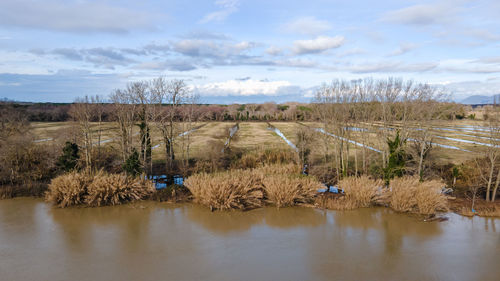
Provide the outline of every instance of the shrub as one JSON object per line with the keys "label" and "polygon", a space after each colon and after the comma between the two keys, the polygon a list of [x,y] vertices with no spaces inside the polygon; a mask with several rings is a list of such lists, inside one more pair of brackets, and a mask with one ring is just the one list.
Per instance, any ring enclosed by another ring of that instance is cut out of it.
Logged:
{"label": "shrub", "polygon": [[53,179],[49,185],[48,190],[46,194],[46,201],[50,202],[55,205],[62,208],[76,205],[85,204],[85,197],[87,194],[87,187],[91,182],[93,178],[90,174],[84,173],[71,172],[57,177]]}
{"label": "shrub", "polygon": [[193,195],[196,202],[208,206],[212,209],[246,209],[259,207],[263,205],[263,200],[272,203],[279,207],[289,206],[301,203],[311,202],[315,194],[317,189],[321,188],[321,184],[312,177],[300,176],[300,167],[293,164],[287,165],[272,165],[250,170],[234,170],[209,174],[203,173],[193,175],[184,181],[184,185],[188,188]]}
{"label": "shrub", "polygon": [[395,179],[390,184],[391,195],[390,198],[390,207],[399,212],[413,212],[423,214],[434,214],[439,211],[447,211],[447,201],[445,196],[440,192],[443,185],[441,181],[434,180],[430,181],[420,182],[418,177],[404,177]]}
{"label": "shrub", "polygon": [[101,171],[96,174],[71,172],[57,177],[52,180],[46,193],[46,201],[62,208],[77,205],[98,206],[111,205],[115,205],[142,199],[150,195],[154,190],[152,182],[141,179],[118,174],[109,174]]}
{"label": "shrub", "polygon": [[79,149],[77,144],[67,141],[64,146],[62,155],[60,155],[56,164],[56,166],[64,171],[68,172],[76,168],[79,158]]}
{"label": "shrub", "polygon": [[93,178],[93,181],[87,186],[88,193],[85,199],[85,203],[90,206],[117,205],[142,199],[148,196],[155,191],[152,182],[119,174],[109,174],[102,172],[98,172]]}
{"label": "shrub", "polygon": [[284,174],[274,174],[276,175],[265,176],[262,181],[267,199],[279,208],[282,207],[291,206],[302,203],[310,203],[317,192],[318,189],[322,188],[322,184],[310,177],[295,177]]}
{"label": "shrub", "polygon": [[184,185],[189,189],[198,203],[209,206],[211,210],[217,209],[221,210],[232,209],[246,209],[259,207],[262,205],[263,191],[259,178],[255,177],[253,172],[249,170],[233,170],[235,171],[222,172],[210,174],[204,173],[196,174],[191,176],[184,181]]}
{"label": "shrub", "polygon": [[383,185],[383,180],[373,180],[366,176],[362,176],[360,177],[350,177],[343,179],[339,183],[339,187],[344,190],[345,196],[345,200],[351,201],[350,205],[358,207],[368,207],[375,203],[378,195],[380,195]]}
{"label": "shrub", "polygon": [[432,180],[428,181],[421,182],[417,185],[415,197],[417,202],[418,213],[423,214],[434,214],[439,211],[446,211],[448,210],[446,197],[440,192],[444,184],[440,181]]}

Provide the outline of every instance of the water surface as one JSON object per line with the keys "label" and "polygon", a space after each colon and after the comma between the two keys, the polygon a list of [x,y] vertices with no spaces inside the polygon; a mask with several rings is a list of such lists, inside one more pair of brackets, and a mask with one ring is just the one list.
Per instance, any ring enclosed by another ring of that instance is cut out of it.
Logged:
{"label": "water surface", "polygon": [[475,218],[471,219],[450,214],[450,221],[425,223],[406,215],[396,214],[387,209],[365,209],[344,212],[326,211],[304,208],[267,208],[244,212],[211,212],[203,207],[190,204],[175,205],[164,203],[142,202],[137,204],[114,207],[57,209],[35,199],[20,198],[0,201],[0,280],[277,280],[499,280],[500,270],[498,263],[500,256],[500,219]]}

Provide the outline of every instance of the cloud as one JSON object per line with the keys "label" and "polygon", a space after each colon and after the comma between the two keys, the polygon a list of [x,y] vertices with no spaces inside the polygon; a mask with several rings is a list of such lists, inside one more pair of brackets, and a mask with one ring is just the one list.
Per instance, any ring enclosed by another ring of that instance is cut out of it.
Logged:
{"label": "cloud", "polygon": [[213,58],[215,57],[224,58],[224,57],[240,55],[245,51],[253,48],[257,45],[252,42],[243,41],[236,43],[223,43],[214,41],[194,39],[186,39],[173,43],[173,50],[177,52],[186,56],[195,57],[209,57]]}
{"label": "cloud", "polygon": [[197,31],[192,31],[182,35],[179,37],[186,39],[190,39],[219,40],[228,40],[231,38],[230,37],[224,34],[203,30],[195,30]]}
{"label": "cloud", "polygon": [[143,62],[139,64],[138,64],[134,67],[138,69],[151,70],[159,70],[182,71],[188,71],[196,69],[197,67],[190,62],[189,62],[185,60],[168,60],[164,61],[151,61]]}
{"label": "cloud", "polygon": [[28,0],[2,0],[0,3],[0,26],[39,29],[68,32],[87,33],[99,32],[118,33],[125,33],[133,29],[154,29],[153,21],[157,16],[122,7],[118,5],[113,6],[97,1],[70,1],[46,0],[42,1]]}
{"label": "cloud", "polygon": [[278,56],[283,54],[283,49],[275,46],[270,46],[270,47],[266,49],[266,53],[269,55],[274,56]]}
{"label": "cloud", "polygon": [[447,82],[443,87],[448,90],[453,95],[454,99],[459,101],[469,96],[474,95],[485,95],[490,96],[500,94],[500,80],[488,80],[484,81],[469,81]]}
{"label": "cloud", "polygon": [[319,20],[314,17],[303,17],[292,21],[284,25],[284,30],[291,33],[296,33],[306,35],[318,35],[327,31],[331,29],[331,26],[329,22],[323,20]]}
{"label": "cloud", "polygon": [[219,7],[220,9],[214,12],[208,14],[203,17],[200,21],[201,24],[212,22],[219,22],[224,21],[227,17],[233,13],[237,12],[240,4],[239,0],[217,0],[216,2],[215,0],[215,5]]}
{"label": "cloud", "polygon": [[80,61],[93,64],[96,67],[100,67],[110,69],[114,69],[117,65],[126,66],[136,61],[126,56],[124,53],[133,53],[133,49],[124,49],[126,50],[111,48],[104,48],[98,47],[100,48],[75,49],[77,48],[58,48],[46,51],[46,50],[37,49],[31,50],[31,53],[38,55],[47,55],[60,57],[64,59],[76,61]]}
{"label": "cloud", "polygon": [[248,76],[246,77],[236,78],[233,80],[240,81],[246,81],[251,79],[252,78]]}
{"label": "cloud", "polygon": [[416,48],[417,48],[417,46],[416,44],[405,42],[407,43],[401,43],[399,47],[388,55],[389,56],[396,56],[401,55],[407,53]]}
{"label": "cloud", "polygon": [[314,39],[308,40],[298,40],[293,43],[293,52],[296,54],[309,54],[320,53],[330,49],[337,48],[344,44],[345,38],[342,36],[328,37],[330,36],[319,36]]}
{"label": "cloud", "polygon": [[112,74],[94,74],[87,71],[67,69],[69,70],[60,70],[52,74],[37,75],[29,74],[16,74],[0,73],[0,81],[4,81],[4,85],[0,85],[0,97],[21,101],[48,102],[72,102],[77,97],[87,95],[106,95],[116,88],[122,87],[127,82],[116,75]]}
{"label": "cloud", "polygon": [[480,63],[489,64],[500,64],[500,56],[494,56],[492,57],[486,57],[478,59],[472,62]]}
{"label": "cloud", "polygon": [[439,64],[437,63],[424,63],[408,64],[401,62],[380,62],[376,63],[368,63],[348,66],[344,68],[348,70],[353,73],[392,73],[415,72],[424,72],[432,70],[437,68]]}
{"label": "cloud", "polygon": [[361,48],[355,47],[357,48],[350,49],[345,51],[338,54],[337,57],[341,58],[349,56],[357,55],[361,54],[365,54],[366,52],[367,51]]}
{"label": "cloud", "polygon": [[238,80],[230,80],[223,82],[219,82],[209,83],[202,85],[193,86],[193,90],[198,93],[206,95],[215,96],[238,95],[244,96],[255,95],[276,95],[285,88],[291,86],[291,83],[288,81],[271,81],[247,79],[242,80]]}
{"label": "cloud", "polygon": [[456,2],[450,1],[441,1],[433,4],[423,4],[415,5],[385,13],[381,19],[382,21],[394,23],[414,25],[428,25],[444,23],[452,21],[455,15],[458,10]]}
{"label": "cloud", "polygon": [[497,63],[498,60],[500,62],[499,58],[495,57],[484,57],[486,58],[475,59],[477,60],[465,59],[452,59],[444,60],[440,62],[440,68],[442,71],[454,73],[470,73],[485,74],[500,73],[500,63]]}

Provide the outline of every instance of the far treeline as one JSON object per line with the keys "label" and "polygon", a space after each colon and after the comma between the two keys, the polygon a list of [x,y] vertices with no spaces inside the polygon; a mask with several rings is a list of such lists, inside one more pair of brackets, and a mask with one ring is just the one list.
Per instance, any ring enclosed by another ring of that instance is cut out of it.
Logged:
{"label": "far treeline", "polygon": [[[199,104],[199,97],[192,93],[189,86],[182,80],[157,79],[130,83],[125,88],[113,91],[109,96],[85,96],[70,104],[35,104],[4,102],[0,104],[1,129],[0,138],[0,183],[10,187],[13,194],[18,186],[29,186],[42,192],[52,178],[75,170],[95,174],[99,171],[113,174],[126,172],[129,176],[161,174],[189,176],[201,172],[217,172],[257,167],[268,164],[293,163],[302,166],[307,164],[310,174],[326,184],[336,184],[349,177],[367,176],[384,181],[387,187],[392,179],[407,176],[414,176],[421,181],[439,178],[446,180],[450,187],[464,186],[463,194],[475,197],[481,193],[487,201],[494,201],[500,181],[500,150],[497,137],[500,130],[499,107],[490,105],[483,124],[489,128],[491,145],[476,160],[460,165],[451,164],[441,165],[438,173],[432,157],[433,137],[431,122],[441,120],[474,119],[475,115],[468,115],[469,107],[447,101],[447,97],[438,87],[392,78],[381,80],[367,79],[346,81],[336,80],[319,88],[310,103],[209,105]],[[317,145],[318,133],[304,129],[297,132],[297,151],[263,151],[257,152],[215,148],[207,144],[205,158],[196,158],[191,155],[189,135],[181,138],[178,132],[188,132],[207,121],[265,121],[317,122],[325,133],[319,141],[325,145]],[[30,121],[74,121],[72,130],[67,130],[56,140],[42,144],[37,143],[31,131]],[[118,147],[105,145],[102,141],[103,125],[112,121],[119,128],[113,131]],[[161,163],[152,160],[152,133],[160,134],[164,157]],[[362,134],[357,146],[351,142],[355,129],[373,132]],[[368,145],[375,137],[381,144],[376,154]]]}

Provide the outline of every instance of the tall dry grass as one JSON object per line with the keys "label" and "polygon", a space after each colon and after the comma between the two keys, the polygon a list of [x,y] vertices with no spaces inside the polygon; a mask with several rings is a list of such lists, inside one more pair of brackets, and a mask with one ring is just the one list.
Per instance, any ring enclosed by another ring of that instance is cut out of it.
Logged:
{"label": "tall dry grass", "polygon": [[193,175],[184,181],[184,185],[190,190],[196,202],[208,206],[212,209],[246,209],[260,207],[265,203],[271,203],[279,207],[289,206],[297,204],[311,202],[316,193],[317,189],[321,188],[321,184],[313,178],[309,177],[300,176],[300,167],[294,164],[288,164],[286,165],[269,165],[254,169],[240,170],[233,170],[211,174],[203,173]]}
{"label": "tall dry grass", "polygon": [[436,213],[440,211],[447,211],[448,209],[446,197],[441,192],[441,190],[444,185],[441,181],[435,180],[420,182],[418,177],[403,177],[392,180],[389,187],[391,195],[390,197],[389,206],[393,209],[400,212],[411,212],[428,215]]}
{"label": "tall dry grass", "polygon": [[209,174],[205,173],[196,174],[191,176],[184,181],[184,185],[188,188],[193,195],[196,202],[207,206],[211,209],[225,210],[230,209],[248,209],[262,206],[263,193],[263,189],[259,178],[255,176],[253,171],[249,170],[232,170],[234,171],[221,172]]}
{"label": "tall dry grass", "polygon": [[323,187],[321,183],[310,177],[295,177],[285,174],[273,174],[275,175],[263,176],[262,181],[267,199],[270,202],[279,208],[304,203],[311,203],[318,190]]}
{"label": "tall dry grass", "polygon": [[85,203],[90,206],[117,205],[138,200],[145,198],[155,191],[155,189],[152,182],[136,178],[129,177],[123,174],[108,174],[101,171],[94,175],[93,180],[88,186],[87,189],[88,193],[85,199]]}
{"label": "tall dry grass", "polygon": [[94,174],[73,172],[54,178],[49,185],[48,190],[45,197],[47,201],[61,208],[78,205],[95,206],[114,205],[121,204],[145,198],[155,191],[152,182],[141,179],[118,174],[109,174],[101,171]]}
{"label": "tall dry grass", "polygon": [[350,177],[343,179],[339,182],[339,187],[344,190],[345,196],[345,200],[348,201],[350,206],[361,207],[369,207],[377,202],[377,198],[381,195],[383,184],[383,180],[375,180],[371,179],[367,176],[361,176],[359,177]]}
{"label": "tall dry grass", "polygon": [[93,177],[89,174],[85,173],[72,172],[59,176],[53,179],[49,185],[48,190],[46,193],[46,200],[56,206],[63,208],[71,206],[84,204],[87,193],[87,189],[88,185],[92,182]]}
{"label": "tall dry grass", "polygon": [[407,177],[397,178],[391,181],[389,188],[383,187],[383,181],[379,180],[373,180],[366,176],[359,177],[349,177],[344,179],[339,182],[339,187],[344,190],[344,195],[330,196],[325,195],[317,198],[316,203],[326,208],[338,210],[348,210],[376,205],[380,205],[387,206],[399,212],[409,212],[429,215],[448,210],[447,201],[446,197],[441,192],[441,188],[445,185],[440,181],[435,180],[420,182],[418,177]]}

